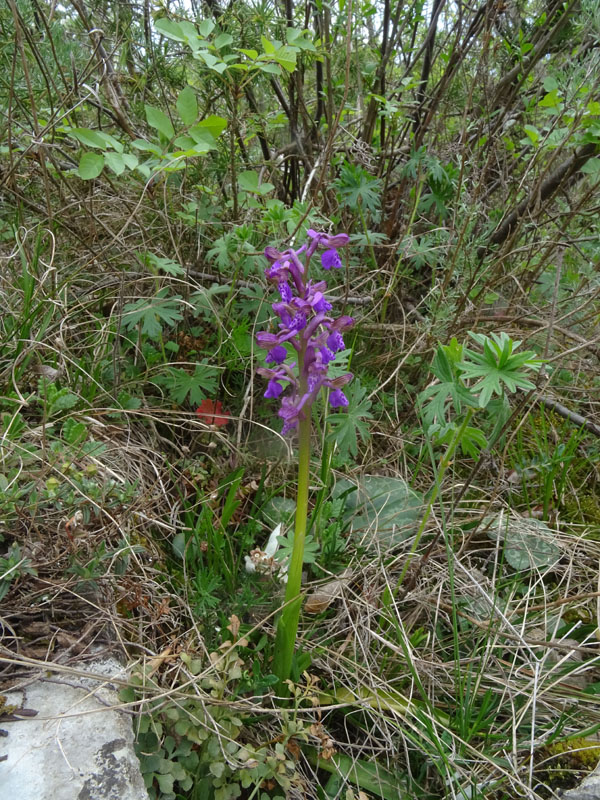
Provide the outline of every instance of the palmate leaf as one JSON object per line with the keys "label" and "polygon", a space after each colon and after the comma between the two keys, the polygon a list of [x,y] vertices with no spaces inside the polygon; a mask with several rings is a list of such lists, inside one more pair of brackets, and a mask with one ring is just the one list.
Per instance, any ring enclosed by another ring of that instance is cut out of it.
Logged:
{"label": "palmate leaf", "polygon": [[471,388],[472,392],[479,393],[478,406],[484,409],[494,395],[501,396],[505,391],[514,392],[517,388],[532,389],[536,386],[527,376],[526,370],[539,371],[543,362],[531,351],[514,352],[522,342],[511,339],[509,335],[503,332],[499,334],[492,333],[490,337],[482,334],[470,333],[471,337],[484,348],[482,354],[465,348],[463,360],[458,365],[466,379],[473,379],[477,381]]}
{"label": "palmate leaf", "polygon": [[131,330],[141,323],[141,329],[142,335],[147,335],[150,339],[155,340],[159,338],[162,332],[163,324],[172,327],[183,318],[178,306],[182,298],[178,295],[167,297],[169,289],[165,288],[158,292],[153,298],[141,298],[133,303],[129,303],[124,306],[123,323],[126,329]]}
{"label": "palmate leaf", "polygon": [[203,361],[195,365],[194,371],[190,373],[185,370],[173,367],[169,368],[166,373],[155,378],[154,382],[166,389],[173,401],[182,406],[188,397],[191,404],[199,406],[206,397],[215,393],[217,388],[217,369],[207,364],[206,360]]}
{"label": "palmate leaf", "polygon": [[360,203],[364,208],[373,213],[379,210],[381,199],[381,189],[382,183],[380,179],[374,178],[362,167],[345,163],[341,170],[340,176],[336,183],[336,187],[342,203],[352,209],[356,209]]}
{"label": "palmate leaf", "polygon": [[442,425],[448,421],[448,411],[451,405],[457,415],[461,413],[463,406],[476,407],[477,400],[462,383],[457,373],[456,366],[463,354],[463,349],[454,338],[448,346],[439,345],[430,369],[439,382],[428,387],[419,394],[419,403],[422,409],[422,415],[426,429],[435,423]]}
{"label": "palmate leaf", "polygon": [[333,413],[328,417],[328,421],[331,425],[331,429],[327,437],[328,441],[336,443],[342,460],[347,460],[349,456],[356,457],[358,449],[358,440],[357,433],[363,441],[368,438],[370,434],[369,426],[363,420],[373,418],[369,411],[372,402],[366,397],[366,390],[361,384],[356,378],[346,391],[349,402],[347,409],[341,413]]}

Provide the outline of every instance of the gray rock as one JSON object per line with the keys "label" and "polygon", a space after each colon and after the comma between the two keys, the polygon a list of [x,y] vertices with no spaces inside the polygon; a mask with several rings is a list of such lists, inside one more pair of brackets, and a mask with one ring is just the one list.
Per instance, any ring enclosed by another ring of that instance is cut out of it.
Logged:
{"label": "gray rock", "polygon": [[8,732],[8,737],[0,739],[0,749],[7,758],[0,763],[0,800],[126,800],[147,800],[148,796],[134,749],[134,739],[131,718],[113,707],[119,704],[117,686],[109,682],[111,677],[126,678],[123,668],[113,658],[88,664],[84,669],[96,675],[107,675],[106,681],[70,675],[35,681],[24,688],[6,693],[8,704],[37,711],[37,716],[2,722],[2,728]]}
{"label": "gray rock", "polygon": [[578,787],[566,791],[560,796],[565,800],[600,800],[600,763],[591,774],[585,777]]}

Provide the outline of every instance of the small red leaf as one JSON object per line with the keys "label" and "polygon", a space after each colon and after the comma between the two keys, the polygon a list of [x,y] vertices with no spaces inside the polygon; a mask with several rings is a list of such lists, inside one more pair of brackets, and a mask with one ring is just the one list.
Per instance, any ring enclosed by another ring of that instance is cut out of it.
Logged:
{"label": "small red leaf", "polygon": [[226,410],[223,414],[222,402],[214,400],[206,397],[196,411],[197,416],[208,424],[218,426],[223,426],[228,424],[231,418]]}

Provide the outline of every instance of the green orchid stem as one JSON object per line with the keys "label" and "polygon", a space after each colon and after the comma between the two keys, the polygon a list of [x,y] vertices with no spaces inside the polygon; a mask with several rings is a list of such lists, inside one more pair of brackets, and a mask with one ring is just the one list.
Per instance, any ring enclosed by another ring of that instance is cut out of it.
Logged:
{"label": "green orchid stem", "polygon": [[310,465],[310,444],[311,422],[310,407],[305,411],[305,418],[299,421],[299,458],[297,499],[293,548],[288,571],[284,608],[278,620],[273,663],[273,672],[278,678],[277,693],[281,696],[287,696],[288,688],[285,682],[290,676],[298,627],[302,597],[300,593],[301,586],[305,539],[307,527]]}
{"label": "green orchid stem", "polygon": [[430,495],[426,509],[418,529],[412,546],[398,580],[394,594],[397,595],[402,585],[430,516],[434,505],[439,495],[445,474],[452,461],[457,448],[472,418],[474,412],[472,408],[466,412],[465,418],[460,426],[455,432],[439,464],[435,483]]}

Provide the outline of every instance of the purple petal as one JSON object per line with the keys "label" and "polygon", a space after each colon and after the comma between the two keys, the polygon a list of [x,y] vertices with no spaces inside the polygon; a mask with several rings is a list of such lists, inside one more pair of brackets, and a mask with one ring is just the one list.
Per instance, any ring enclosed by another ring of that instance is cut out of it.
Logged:
{"label": "purple petal", "polygon": [[281,297],[284,302],[289,304],[292,299],[292,291],[288,283],[284,281],[279,283],[278,287]]}
{"label": "purple petal", "polygon": [[342,331],[347,329],[351,327],[354,323],[354,319],[347,315],[343,315],[335,320],[329,327],[331,331]]}
{"label": "purple petal", "polygon": [[269,351],[265,360],[265,363],[274,363],[279,365],[284,361],[287,356],[287,352],[286,348],[281,345],[277,345]]}
{"label": "purple petal", "polygon": [[297,331],[303,330],[306,326],[307,322],[306,314],[299,312],[294,316],[291,322],[290,329]]}
{"label": "purple petal", "polygon": [[321,292],[316,292],[313,299],[312,304],[314,310],[318,313],[324,313],[332,309],[332,304],[327,301]]}
{"label": "purple petal", "polygon": [[324,252],[321,257],[321,262],[324,269],[329,270],[332,268],[339,269],[343,266],[341,259],[337,250],[335,249],[329,249]]}
{"label": "purple petal", "polygon": [[323,364],[327,365],[328,364],[335,359],[335,354],[327,347],[320,347],[320,351]]}
{"label": "purple petal", "polygon": [[268,384],[267,390],[264,394],[264,398],[277,398],[282,394],[283,388],[275,379],[271,379]]}
{"label": "purple petal", "polygon": [[349,235],[345,233],[342,233],[334,235],[328,235],[324,237],[322,241],[327,247],[334,248],[347,246],[349,242]]}
{"label": "purple petal", "polygon": [[345,349],[345,344],[342,335],[338,331],[334,331],[327,337],[327,346],[331,351],[335,352],[340,351]]}
{"label": "purple petal", "polygon": [[265,331],[256,333],[256,339],[258,344],[260,348],[268,349],[275,345],[279,342],[279,336]]}
{"label": "purple petal", "polygon": [[349,405],[349,401],[341,390],[342,389],[335,389],[330,392],[329,399],[330,405],[334,408],[342,407],[346,407]]}

